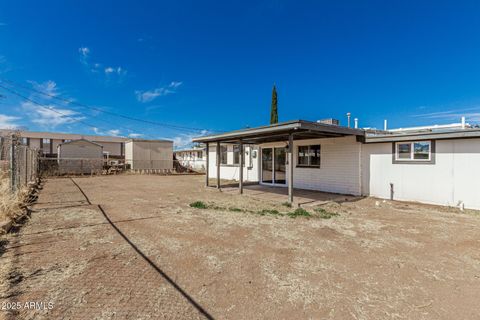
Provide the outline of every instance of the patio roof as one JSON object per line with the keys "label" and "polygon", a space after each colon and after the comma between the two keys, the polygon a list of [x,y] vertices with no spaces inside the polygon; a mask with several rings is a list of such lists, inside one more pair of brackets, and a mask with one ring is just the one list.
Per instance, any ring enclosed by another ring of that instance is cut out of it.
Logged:
{"label": "patio roof", "polygon": [[239,130],[213,135],[194,138],[193,142],[207,143],[211,142],[236,143],[241,140],[245,143],[256,144],[269,142],[284,141],[289,139],[289,135],[293,133],[295,140],[318,138],[326,138],[348,136],[356,136],[362,138],[365,136],[365,131],[361,129],[357,129],[321,123],[302,120],[295,120],[271,125]]}

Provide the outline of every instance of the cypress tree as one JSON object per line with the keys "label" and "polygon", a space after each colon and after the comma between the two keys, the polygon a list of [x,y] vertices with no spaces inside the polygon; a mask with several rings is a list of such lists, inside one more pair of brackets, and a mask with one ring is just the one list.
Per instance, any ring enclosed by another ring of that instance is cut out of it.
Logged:
{"label": "cypress tree", "polygon": [[278,123],[278,114],[277,97],[277,93],[275,84],[273,85],[272,96],[271,109],[270,124],[273,124]]}

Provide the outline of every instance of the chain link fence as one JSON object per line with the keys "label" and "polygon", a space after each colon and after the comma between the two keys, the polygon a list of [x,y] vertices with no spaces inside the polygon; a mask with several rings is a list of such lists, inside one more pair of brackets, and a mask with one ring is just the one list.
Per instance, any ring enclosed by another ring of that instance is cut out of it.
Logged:
{"label": "chain link fence", "polygon": [[13,193],[27,188],[38,181],[39,175],[39,152],[21,143],[20,135],[13,134],[12,135],[0,137],[0,175],[5,184],[5,179],[9,180],[10,190]]}

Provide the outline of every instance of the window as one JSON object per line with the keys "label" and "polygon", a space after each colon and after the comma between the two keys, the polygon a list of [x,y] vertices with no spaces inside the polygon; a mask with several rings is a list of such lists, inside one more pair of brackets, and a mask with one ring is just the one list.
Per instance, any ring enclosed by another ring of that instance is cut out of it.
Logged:
{"label": "window", "polygon": [[308,146],[298,146],[297,166],[302,167],[320,167],[320,145],[312,145]]}
{"label": "window", "polygon": [[240,162],[240,146],[238,145],[233,145],[233,163],[234,165],[238,165]]}
{"label": "window", "polygon": [[227,154],[228,154],[227,150],[227,146],[222,146],[224,145],[220,146],[220,163],[223,164],[227,164]]}
{"label": "window", "polygon": [[399,162],[406,161],[404,162],[412,161],[427,162],[432,161],[432,141],[418,141],[416,142],[399,142],[395,144],[395,160]]}
{"label": "window", "polygon": [[41,140],[42,144],[41,145],[42,150],[44,154],[51,153],[51,149],[50,151],[51,145],[51,140],[49,139],[45,139],[45,138]]}
{"label": "window", "polygon": [[200,159],[204,158],[203,157],[203,151],[198,151],[198,153],[197,157]]}

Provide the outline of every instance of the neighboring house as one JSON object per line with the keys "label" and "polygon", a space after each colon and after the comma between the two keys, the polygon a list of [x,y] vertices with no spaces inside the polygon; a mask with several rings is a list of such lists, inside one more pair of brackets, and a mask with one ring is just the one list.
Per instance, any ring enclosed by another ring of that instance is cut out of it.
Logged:
{"label": "neighboring house", "polygon": [[167,140],[154,140],[130,139],[125,143],[125,163],[133,170],[173,170],[173,141]]}
{"label": "neighboring house", "polygon": [[205,149],[203,148],[192,148],[190,149],[186,149],[178,150],[174,151],[174,155],[175,159],[182,167],[190,169],[196,171],[205,171],[206,158]]}
{"label": "neighboring house", "polygon": [[57,149],[58,169],[60,174],[85,174],[100,173],[102,170],[104,161],[103,148],[100,144],[84,139],[80,139],[58,144]]}
{"label": "neighboring house", "polygon": [[[293,188],[306,189],[345,194],[371,196],[397,200],[416,201],[434,204],[480,209],[480,129],[469,126],[463,119],[462,124],[380,131],[342,127],[337,125],[299,120],[229,132],[221,134],[194,138],[194,142],[206,144],[206,159],[207,177],[221,179],[241,180],[240,191],[243,187],[243,181],[251,181],[266,185],[289,188],[289,201],[293,201]],[[244,151],[242,158],[241,147]]]}
{"label": "neighboring house", "polygon": [[[128,139],[127,138],[111,136],[102,136],[60,133],[44,132],[20,131],[14,131],[20,135],[23,144],[30,146],[31,148],[40,150],[45,157],[56,157],[57,148],[59,144],[73,140],[84,139],[100,144],[103,148],[104,153],[109,155],[112,158],[124,158],[124,147],[125,143]],[[12,130],[0,129],[0,136],[11,134]]]}

